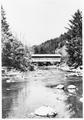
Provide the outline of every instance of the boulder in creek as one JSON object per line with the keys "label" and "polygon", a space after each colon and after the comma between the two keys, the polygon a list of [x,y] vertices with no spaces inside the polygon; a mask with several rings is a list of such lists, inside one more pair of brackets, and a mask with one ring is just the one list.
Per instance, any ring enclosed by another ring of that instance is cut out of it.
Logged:
{"label": "boulder in creek", "polygon": [[56,86],[56,89],[64,89],[64,85],[60,84]]}
{"label": "boulder in creek", "polygon": [[80,102],[83,102],[83,97],[81,97],[80,100]]}
{"label": "boulder in creek", "polygon": [[35,113],[35,115],[43,117],[52,117],[52,118],[56,116],[57,114],[57,112],[52,108],[48,106],[41,106],[40,108],[36,109],[34,113]]}
{"label": "boulder in creek", "polygon": [[77,90],[79,89],[74,85],[69,85],[67,88],[68,92],[72,93],[76,93],[76,89]]}
{"label": "boulder in creek", "polygon": [[71,89],[76,89],[76,86],[74,85],[70,85],[66,88]]}

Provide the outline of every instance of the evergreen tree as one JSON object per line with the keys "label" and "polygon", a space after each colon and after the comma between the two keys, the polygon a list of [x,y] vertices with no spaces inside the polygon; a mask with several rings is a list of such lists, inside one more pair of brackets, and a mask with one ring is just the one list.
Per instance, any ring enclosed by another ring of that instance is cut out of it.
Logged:
{"label": "evergreen tree", "polygon": [[73,15],[71,20],[69,20],[70,24],[69,22],[69,26],[67,34],[70,38],[71,39],[75,37],[81,37],[82,39],[82,12],[79,11],[81,10],[77,10],[77,12]]}
{"label": "evergreen tree", "polygon": [[70,22],[67,34],[68,41],[67,48],[69,49],[67,49],[69,56],[68,65],[70,66],[79,67],[77,66],[82,65],[82,16],[80,11],[78,9],[77,12],[73,15],[73,19],[68,21]]}
{"label": "evergreen tree", "polygon": [[2,6],[1,7],[1,26],[2,30],[1,28],[2,32],[4,32],[5,34],[9,33],[9,26],[6,20],[5,13],[5,12]]}
{"label": "evergreen tree", "polygon": [[11,64],[10,55],[11,47],[11,43],[13,39],[13,37],[10,31],[9,30],[9,25],[6,20],[5,13],[5,12],[2,6],[1,7],[1,30],[2,38],[1,36],[2,46],[2,65],[10,65]]}

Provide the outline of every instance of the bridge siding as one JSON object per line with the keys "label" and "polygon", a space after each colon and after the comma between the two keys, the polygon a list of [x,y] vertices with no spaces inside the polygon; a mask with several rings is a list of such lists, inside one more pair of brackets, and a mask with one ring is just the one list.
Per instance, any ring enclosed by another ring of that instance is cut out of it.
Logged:
{"label": "bridge siding", "polygon": [[61,55],[60,54],[56,55],[58,54],[33,54],[32,57],[32,62],[60,62],[61,60]]}

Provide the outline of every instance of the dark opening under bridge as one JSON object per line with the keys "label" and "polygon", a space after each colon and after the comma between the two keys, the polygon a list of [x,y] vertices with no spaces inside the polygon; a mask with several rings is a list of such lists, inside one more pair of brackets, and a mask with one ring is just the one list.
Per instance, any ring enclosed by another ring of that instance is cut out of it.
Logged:
{"label": "dark opening under bridge", "polygon": [[32,62],[32,63],[36,63],[40,62],[47,63],[45,62],[56,63],[60,63],[61,61],[61,55],[59,54],[33,54],[31,55],[32,59],[31,58]]}

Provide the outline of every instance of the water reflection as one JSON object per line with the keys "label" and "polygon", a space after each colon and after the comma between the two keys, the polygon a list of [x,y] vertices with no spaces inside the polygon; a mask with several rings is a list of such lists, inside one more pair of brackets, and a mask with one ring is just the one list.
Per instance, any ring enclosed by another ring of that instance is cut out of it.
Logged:
{"label": "water reflection", "polygon": [[16,99],[17,103],[16,102],[14,103],[13,101],[13,107],[12,105],[11,111],[9,115],[10,118],[14,118],[12,117],[19,118],[24,118],[30,116],[31,112],[32,113],[38,108],[44,105],[50,106],[51,107],[55,109],[58,115],[59,116],[55,116],[61,118],[65,117],[64,118],[68,117],[68,119],[71,115],[69,111],[70,110],[66,110],[67,106],[65,102],[66,98],[67,100],[67,95],[63,92],[65,91],[59,90],[55,90],[55,92],[51,91],[49,88],[45,88],[40,82],[32,82],[32,84],[28,85],[26,89],[26,96],[25,93],[25,89],[23,89],[23,90],[19,92],[18,98],[17,101]]}

